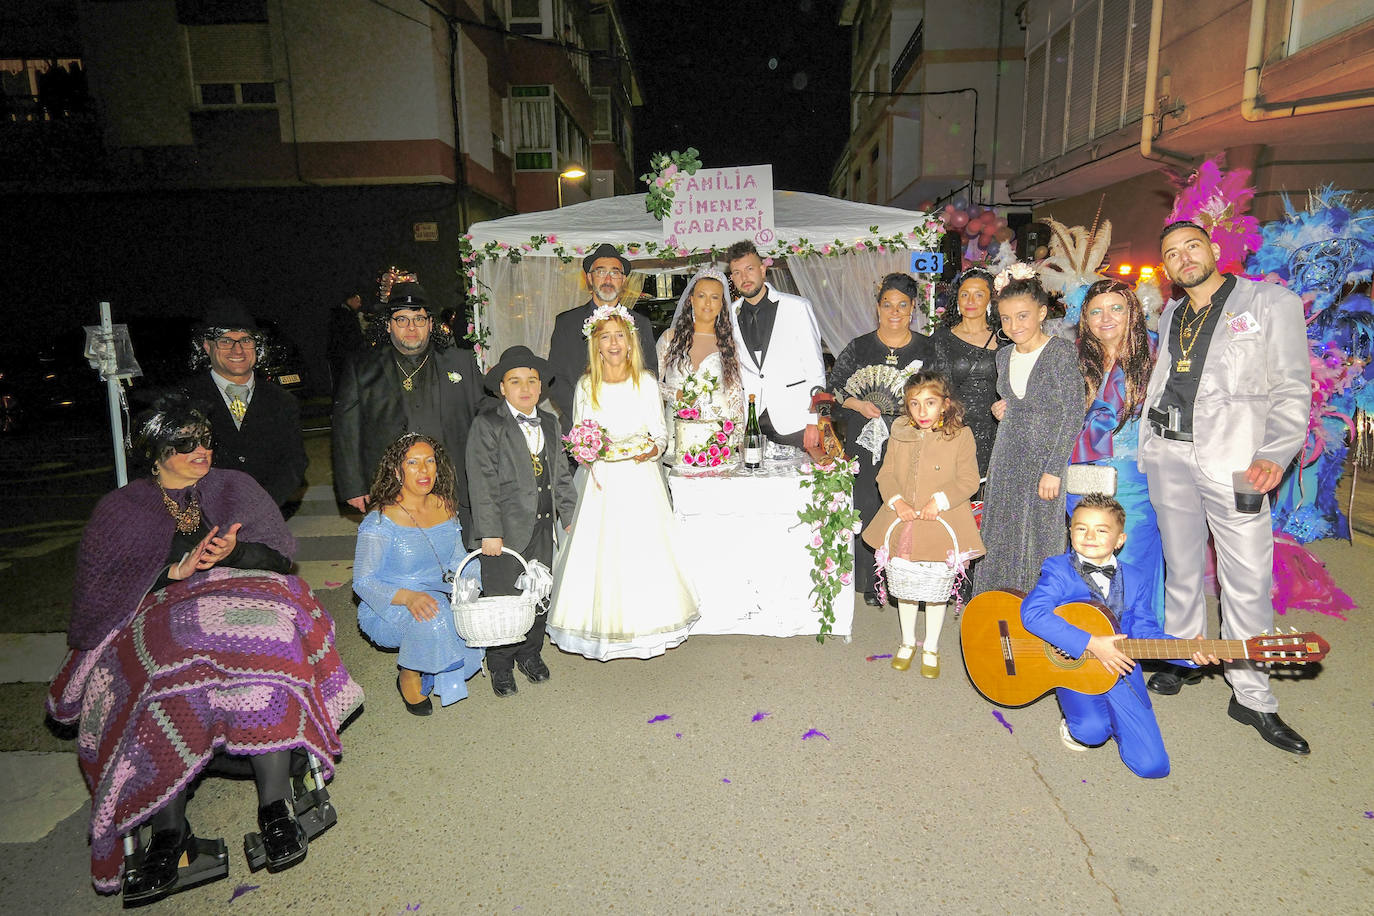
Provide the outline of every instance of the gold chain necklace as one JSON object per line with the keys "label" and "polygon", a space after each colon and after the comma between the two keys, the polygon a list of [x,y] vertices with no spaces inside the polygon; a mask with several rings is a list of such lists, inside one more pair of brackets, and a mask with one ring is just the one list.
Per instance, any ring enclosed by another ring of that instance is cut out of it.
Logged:
{"label": "gold chain necklace", "polygon": [[186,509],[179,508],[177,504],[169,495],[161,483],[155,479],[161,493],[164,505],[176,524],[177,531],[183,534],[189,534],[197,531],[201,524],[201,512],[196,491],[192,489]]}
{"label": "gold chain necklace", "polygon": [[414,389],[413,377],[424,368],[430,354],[426,354],[421,363],[411,372],[408,374],[398,361],[394,360],[400,372],[405,376],[401,384],[403,389],[408,392]]}
{"label": "gold chain necklace", "polygon": [[907,340],[897,347],[892,347],[883,342],[879,334],[878,340],[880,344],[887,348],[888,353],[885,359],[886,366],[898,366],[898,359],[896,351],[911,344],[913,332],[908,331]]}
{"label": "gold chain necklace", "polygon": [[1199,338],[1200,332],[1212,307],[1210,300],[1208,306],[1200,314],[1198,318],[1191,321],[1185,317],[1181,319],[1179,335],[1181,351],[1181,356],[1176,362],[1176,371],[1188,373],[1191,369],[1190,353],[1194,349]]}

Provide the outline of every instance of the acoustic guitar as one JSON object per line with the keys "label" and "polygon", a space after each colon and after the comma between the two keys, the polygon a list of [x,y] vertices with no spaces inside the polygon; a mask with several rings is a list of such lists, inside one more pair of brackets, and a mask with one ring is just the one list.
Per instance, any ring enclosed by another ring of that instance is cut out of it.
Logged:
{"label": "acoustic guitar", "polygon": [[[1086,694],[1105,694],[1119,678],[1087,651],[1080,659],[1071,658],[1023,628],[1020,609],[1025,594],[1018,591],[991,591],[978,594],[966,607],[961,618],[961,639],[964,662],[971,682],[990,702],[1009,707],[1024,706],[1061,686]],[[1329,644],[1313,632],[1263,635],[1241,640],[1207,639],[1122,639],[1116,646],[1132,659],[1185,659],[1198,652],[1219,658],[1246,659],[1274,664],[1302,664],[1322,660],[1329,650]],[[1057,606],[1056,613],[1071,624],[1095,636],[1120,633],[1118,622],[1109,610],[1097,603],[1075,602]]]}

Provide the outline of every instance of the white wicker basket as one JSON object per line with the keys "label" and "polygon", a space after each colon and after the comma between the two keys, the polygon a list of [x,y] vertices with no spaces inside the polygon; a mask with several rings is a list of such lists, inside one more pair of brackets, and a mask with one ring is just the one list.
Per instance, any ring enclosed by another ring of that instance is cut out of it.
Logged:
{"label": "white wicker basket", "polygon": [[[488,647],[513,644],[521,641],[534,623],[538,602],[527,589],[518,595],[498,596],[485,596],[469,602],[460,602],[456,596],[456,587],[459,577],[455,575],[455,591],[451,594],[455,625],[458,633],[469,647]],[[472,559],[480,554],[480,550],[474,550],[465,557],[455,572],[460,572]],[[513,555],[528,572],[528,564],[518,552],[503,547],[502,552]]]}
{"label": "white wicker basket", "polygon": [[[889,560],[885,573],[889,593],[900,600],[915,602],[946,603],[954,593],[957,569],[944,561],[911,561],[893,554]],[[957,538],[951,526],[942,518],[936,517],[937,521],[946,529],[952,542],[954,555],[959,553]],[[905,553],[909,548],[912,522],[906,522],[907,528],[898,550]],[[897,519],[888,527],[883,544],[887,544],[897,525],[904,523]]]}

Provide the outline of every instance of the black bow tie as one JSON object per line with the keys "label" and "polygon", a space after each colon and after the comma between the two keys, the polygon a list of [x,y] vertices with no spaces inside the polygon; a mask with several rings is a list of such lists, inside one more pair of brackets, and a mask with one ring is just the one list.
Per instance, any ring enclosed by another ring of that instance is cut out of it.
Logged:
{"label": "black bow tie", "polygon": [[532,417],[517,413],[516,418],[519,423],[530,426],[537,427],[540,425],[540,419],[536,416]]}
{"label": "black bow tie", "polygon": [[1116,564],[1104,566],[1100,566],[1085,562],[1082,562],[1081,568],[1084,575],[1089,575],[1095,573],[1099,573],[1107,577],[1109,581],[1113,580],[1118,568]]}

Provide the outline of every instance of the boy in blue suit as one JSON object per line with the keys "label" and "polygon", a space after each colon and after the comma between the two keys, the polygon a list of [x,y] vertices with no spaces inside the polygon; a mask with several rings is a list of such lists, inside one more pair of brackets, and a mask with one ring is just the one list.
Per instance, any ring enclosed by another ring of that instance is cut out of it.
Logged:
{"label": "boy in blue suit", "polygon": [[[1151,604],[1150,581],[1146,573],[1118,561],[1115,554],[1125,543],[1125,513],[1118,501],[1096,492],[1081,498],[1070,521],[1070,551],[1045,560],[1037,583],[1022,603],[1021,614],[1024,628],[1074,659],[1089,651],[1121,679],[1104,695],[1089,695],[1061,687],[1055,691],[1064,715],[1059,732],[1066,747],[1079,752],[1115,737],[1123,761],[1133,773],[1148,779],[1168,776],[1169,761],[1141,672],[1132,659],[1118,649],[1116,643],[1123,638],[1168,639]],[[1106,605],[1116,617],[1123,632],[1108,636],[1093,636],[1054,613],[1057,606],[1072,602],[1096,602]],[[1196,653],[1191,660],[1197,664],[1218,664],[1217,658]]]}

